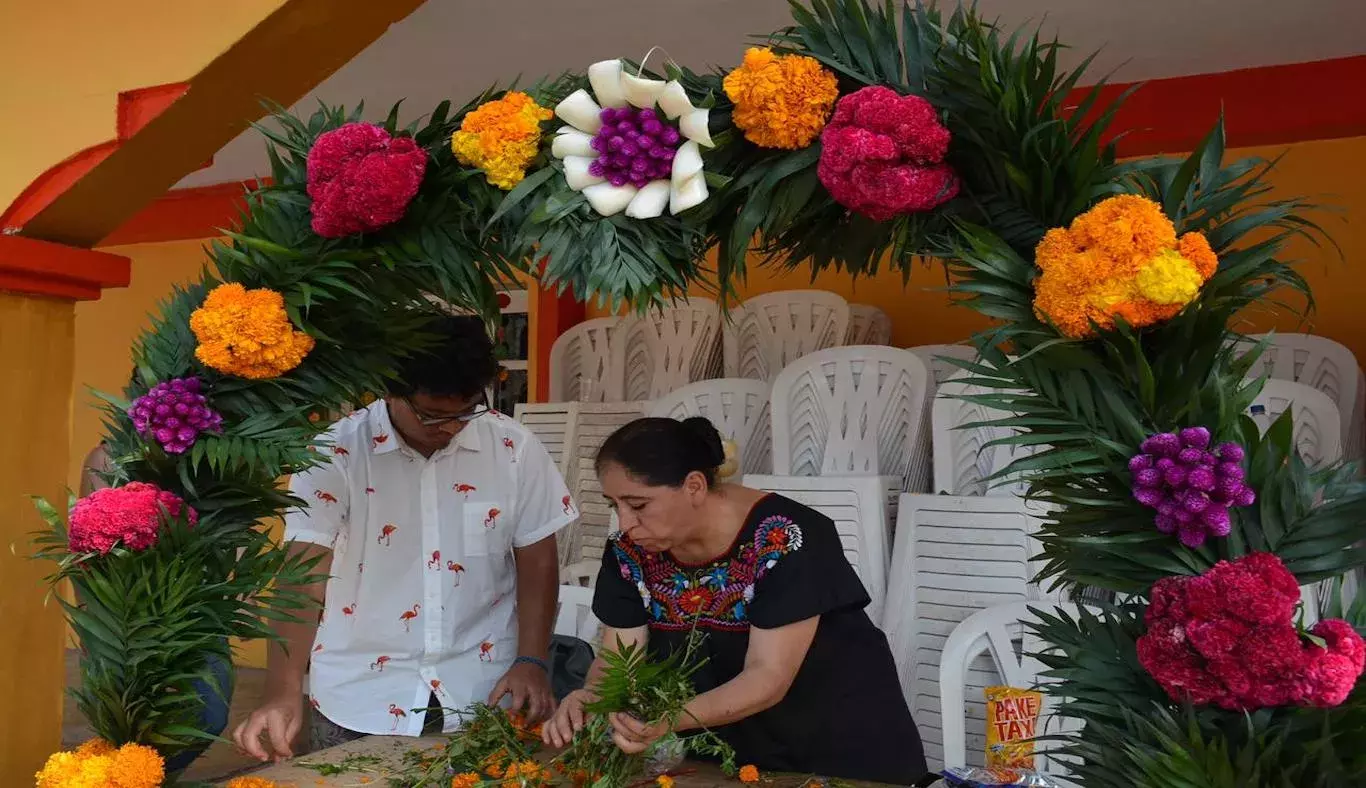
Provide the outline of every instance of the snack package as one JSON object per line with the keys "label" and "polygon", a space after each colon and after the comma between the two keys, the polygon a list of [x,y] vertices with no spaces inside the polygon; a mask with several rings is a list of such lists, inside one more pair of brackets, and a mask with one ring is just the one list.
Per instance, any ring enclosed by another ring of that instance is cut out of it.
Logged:
{"label": "snack package", "polygon": [[941,772],[946,787],[955,788],[1060,788],[1060,784],[1046,776],[1030,770],[966,767],[954,767]]}
{"label": "snack package", "polygon": [[1005,686],[995,686],[984,689],[987,718],[985,764],[988,768],[1032,770],[1034,764],[1034,739],[1042,705],[1042,693]]}

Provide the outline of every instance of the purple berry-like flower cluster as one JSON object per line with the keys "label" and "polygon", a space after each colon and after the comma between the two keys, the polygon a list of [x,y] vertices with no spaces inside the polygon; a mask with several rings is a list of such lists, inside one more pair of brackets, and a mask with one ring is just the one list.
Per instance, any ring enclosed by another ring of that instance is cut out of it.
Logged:
{"label": "purple berry-like flower cluster", "polygon": [[191,446],[201,432],[219,432],[222,427],[222,416],[208,406],[207,399],[200,393],[202,382],[195,377],[173,379],[157,384],[146,394],[138,398],[128,412],[138,433],[154,439],[168,454],[181,454]]}
{"label": "purple berry-like flower cluster", "polygon": [[1209,536],[1224,537],[1231,531],[1230,507],[1250,506],[1256,499],[1255,493],[1244,481],[1244,449],[1236,443],[1224,443],[1210,450],[1210,431],[1203,427],[1188,427],[1177,433],[1160,433],[1147,438],[1141,446],[1142,453],[1130,459],[1129,468],[1133,475],[1133,496],[1142,504],[1157,511],[1155,526],[1163,533],[1176,533],[1183,545],[1199,548]]}
{"label": "purple berry-like flower cluster", "polygon": [[589,168],[589,173],[595,177],[605,178],[615,186],[633,185],[640,188],[652,181],[671,177],[673,157],[681,141],[680,132],[665,122],[654,109],[604,108],[600,115],[603,125],[591,142],[591,147],[600,154]]}

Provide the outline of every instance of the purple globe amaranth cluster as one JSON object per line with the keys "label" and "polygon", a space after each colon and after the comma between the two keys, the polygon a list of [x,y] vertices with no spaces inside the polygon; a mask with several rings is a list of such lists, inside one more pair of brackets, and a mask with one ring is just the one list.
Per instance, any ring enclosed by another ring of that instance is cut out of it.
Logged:
{"label": "purple globe amaranth cluster", "polygon": [[679,131],[665,122],[654,109],[624,108],[603,108],[600,115],[603,125],[591,142],[591,147],[600,154],[588,169],[594,177],[605,178],[615,186],[633,185],[639,188],[654,180],[666,179],[671,176],[673,158],[682,138]]}
{"label": "purple globe amaranth cluster", "polygon": [[1133,495],[1140,503],[1158,511],[1154,524],[1163,533],[1176,533],[1183,545],[1199,548],[1209,536],[1223,537],[1229,534],[1231,527],[1230,507],[1250,506],[1256,499],[1255,493],[1244,481],[1244,449],[1236,443],[1225,443],[1211,449],[1211,432],[1203,427],[1188,427],[1177,433],[1160,433],[1147,438],[1141,446],[1142,453],[1130,459],[1129,468],[1133,475]]}
{"label": "purple globe amaranth cluster", "polygon": [[181,454],[191,446],[201,432],[219,432],[222,427],[222,416],[208,406],[207,400],[201,392],[202,382],[196,377],[175,378],[158,384],[146,394],[138,398],[128,412],[138,433],[154,439],[169,454]]}

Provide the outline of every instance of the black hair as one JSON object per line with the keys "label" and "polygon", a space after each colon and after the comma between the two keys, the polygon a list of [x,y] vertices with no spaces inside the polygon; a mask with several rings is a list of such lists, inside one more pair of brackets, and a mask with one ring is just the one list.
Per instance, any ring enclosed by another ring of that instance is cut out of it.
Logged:
{"label": "black hair", "polygon": [[703,473],[709,488],[715,485],[717,468],[726,460],[720,434],[707,418],[694,417],[679,421],[669,418],[650,417],[638,419],[622,426],[609,436],[598,451],[595,466],[600,469],[609,462],[619,464],[633,477],[650,486],[680,487],[687,476],[694,471]]}
{"label": "black hair", "polygon": [[441,316],[424,328],[440,337],[434,347],[404,360],[400,363],[398,378],[390,387],[390,393],[402,397],[420,393],[435,396],[446,396],[470,399],[484,392],[497,375],[499,367],[485,324],[480,318],[471,316]]}

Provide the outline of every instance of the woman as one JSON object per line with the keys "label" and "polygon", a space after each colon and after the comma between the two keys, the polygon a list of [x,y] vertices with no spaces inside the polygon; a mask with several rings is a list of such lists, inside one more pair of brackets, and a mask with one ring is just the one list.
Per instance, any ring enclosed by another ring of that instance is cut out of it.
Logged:
{"label": "woman", "polygon": [[[662,657],[684,646],[694,625],[707,633],[699,651],[705,662],[692,678],[697,694],[677,723],[676,732],[708,728],[735,748],[739,761],[768,770],[903,784],[918,782],[927,772],[921,741],[905,702],[887,641],[863,611],[871,599],[845,557],[832,520],[787,498],[716,481],[716,468],[725,459],[720,437],[707,419],[644,418],[623,426],[604,443],[595,462],[604,493],[619,516],[621,529],[604,556],[594,595],[594,613],[605,625],[603,643],[646,644],[652,656]],[[547,744],[564,747],[584,722],[584,706],[595,699],[591,689],[604,664],[596,660],[585,688],[569,695],[544,730]],[[626,752],[640,752],[668,732],[667,723],[636,720],[624,714],[613,714],[614,741]]]}

